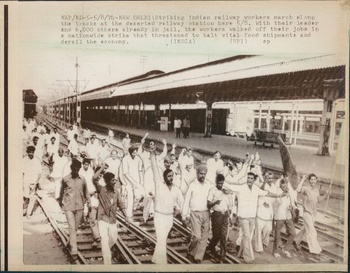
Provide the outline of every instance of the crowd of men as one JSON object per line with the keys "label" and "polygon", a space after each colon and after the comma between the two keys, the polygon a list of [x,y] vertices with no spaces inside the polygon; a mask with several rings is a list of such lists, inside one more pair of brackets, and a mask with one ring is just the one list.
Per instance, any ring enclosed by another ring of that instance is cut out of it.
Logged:
{"label": "crowd of men", "polygon": [[[111,129],[105,138],[99,139],[89,129],[80,130],[74,124],[65,132],[68,143],[66,150],[59,145],[61,137],[56,127],[51,131],[44,123],[36,124],[34,120],[25,120],[23,127],[23,142],[25,149],[23,178],[24,202],[28,205],[23,215],[29,217],[32,213],[36,190],[39,186],[43,157],[49,162],[50,170],[49,180],[55,184],[54,197],[66,215],[70,237],[69,244],[72,255],[77,258],[77,229],[87,223],[90,227],[94,238],[93,248],[101,244],[104,263],[109,264],[118,259],[117,238],[117,214],[119,210],[125,217],[127,224],[132,221],[133,213],[137,210],[143,210],[143,219],[146,224],[154,223],[157,241],[152,260],[155,264],[167,264],[166,243],[175,217],[181,220],[184,226],[190,228],[192,236],[188,249],[188,258],[194,263],[201,263],[207,250],[216,257],[218,263],[225,263],[230,228],[237,224],[237,256],[242,257],[246,263],[252,263],[255,258],[254,252],[259,253],[267,251],[270,241],[270,234],[274,231],[274,239],[272,255],[276,258],[283,256],[291,258],[294,251],[298,251],[302,240],[307,241],[310,253],[318,260],[322,250],[317,240],[317,233],[314,225],[318,202],[327,196],[321,196],[317,188],[317,179],[316,174],[304,175],[296,189],[293,188],[286,174],[276,180],[273,173],[262,171],[260,154],[248,155],[241,161],[222,161],[220,151],[216,151],[207,161],[197,162],[194,158],[190,147],[184,148],[178,153],[176,144],[172,144],[169,152],[167,140],[162,140],[163,145],[157,148],[154,142],[148,140],[148,133],[144,136],[140,143],[132,143],[127,133],[117,149],[112,143],[117,141]],[[297,209],[297,192],[304,195],[303,211],[304,227],[296,234],[294,216]],[[281,229],[286,226],[287,238],[285,243],[281,243]],[[84,144],[77,143],[79,136]],[[309,185],[303,185],[308,177]],[[209,244],[210,229],[212,234]]]}

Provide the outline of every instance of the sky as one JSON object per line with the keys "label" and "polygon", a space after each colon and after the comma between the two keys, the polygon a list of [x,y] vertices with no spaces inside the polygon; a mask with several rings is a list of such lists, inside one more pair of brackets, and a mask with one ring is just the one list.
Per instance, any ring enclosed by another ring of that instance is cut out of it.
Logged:
{"label": "sky", "polygon": [[[302,10],[300,3],[281,1],[271,6],[271,2],[234,2],[206,2],[205,6],[198,2],[184,2],[178,3],[148,2],[144,3],[138,2],[119,3],[113,2],[38,3],[34,2],[20,3],[18,7],[18,17],[16,22],[18,31],[12,41],[15,48],[17,62],[19,67],[18,84],[20,89],[33,89],[38,96],[40,101],[51,101],[72,93],[76,82],[77,71],[75,66],[77,57],[79,62],[78,77],[78,87],[81,92],[136,76],[152,70],[160,70],[168,72],[240,54],[283,54],[290,55],[325,54],[343,51],[344,41],[338,37],[341,33],[346,21],[340,8],[333,3],[324,2],[311,3],[304,3]],[[156,15],[223,15],[227,14],[252,15],[286,15],[290,14],[295,17],[300,13],[304,16],[313,15],[319,18],[320,32],[313,34],[314,38],[310,40],[279,40],[269,45],[251,42],[246,45],[232,45],[219,37],[214,39],[196,39],[196,45],[170,45],[167,40],[153,39],[130,40],[130,44],[126,46],[118,45],[88,45],[78,46],[61,44],[61,15],[89,15],[101,14]]]}

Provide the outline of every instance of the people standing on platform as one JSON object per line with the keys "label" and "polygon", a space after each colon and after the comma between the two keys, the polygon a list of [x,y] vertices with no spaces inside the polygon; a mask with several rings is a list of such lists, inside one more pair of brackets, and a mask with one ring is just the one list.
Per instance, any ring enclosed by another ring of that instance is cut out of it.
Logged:
{"label": "people standing on platform", "polygon": [[144,195],[143,180],[143,166],[141,158],[137,155],[137,151],[138,147],[136,145],[132,145],[128,150],[128,154],[123,157],[122,164],[122,173],[123,177],[122,180],[126,182],[125,189],[127,192],[127,210],[128,216],[132,216],[134,210],[136,210],[140,205],[140,201]]}
{"label": "people standing on platform", "polygon": [[90,132],[89,128],[84,128],[83,133],[83,137],[85,145],[87,145],[89,142],[91,135],[91,130]]}
{"label": "people standing on platform", "polygon": [[78,156],[79,154],[79,148],[77,140],[78,139],[78,135],[76,134],[75,133],[73,139],[69,142],[68,147],[69,152],[74,156]]}
{"label": "people standing on platform", "polygon": [[118,231],[116,222],[118,209],[124,214],[126,223],[128,226],[130,223],[130,219],[127,214],[125,209],[125,205],[121,197],[120,190],[116,186],[117,180],[113,173],[108,172],[104,173],[103,178],[106,186],[102,186],[98,183],[101,173],[107,169],[107,167],[103,162],[100,168],[94,175],[93,180],[98,196],[99,202],[97,216],[98,225],[101,238],[101,245],[104,264],[112,264],[112,257],[114,261],[117,257],[118,249],[116,244],[117,240]]}
{"label": "people standing on platform", "polygon": [[174,129],[176,134],[176,138],[181,138],[181,130],[182,122],[180,118],[175,117],[174,122]]}
{"label": "people standing on platform", "polygon": [[207,165],[208,171],[206,178],[208,180],[215,185],[216,173],[218,170],[222,170],[224,167],[224,163],[222,159],[221,158],[221,152],[219,151],[215,151],[213,157],[208,159],[207,161]]}
{"label": "people standing on platform", "polygon": [[23,215],[29,217],[32,215],[33,209],[35,202],[35,196],[37,187],[38,187],[41,176],[42,170],[41,162],[38,158],[34,156],[35,148],[34,146],[29,146],[26,148],[27,156],[23,157],[22,164],[23,172],[22,170],[23,191],[23,195],[24,203],[27,204],[27,208]]}
{"label": "people standing on platform", "polygon": [[64,154],[64,150],[61,148],[59,148],[57,154],[55,154],[52,158],[52,171],[50,174],[50,180],[54,182],[55,186],[55,197],[56,201],[59,198],[62,180],[63,176],[64,170],[65,165],[68,163],[68,159]]}
{"label": "people standing on platform", "polygon": [[184,138],[188,138],[189,137],[190,127],[190,121],[189,116],[185,116],[187,117],[184,119],[182,124],[183,128],[183,134]]}
{"label": "people standing on platform", "polygon": [[81,166],[81,162],[74,158],[71,163],[71,173],[63,178],[61,187],[60,196],[58,201],[60,206],[65,212],[68,224],[69,234],[69,244],[73,259],[77,259],[78,248],[77,247],[77,230],[82,220],[84,207],[85,202],[90,208],[90,197],[85,179],[79,175],[79,173]]}
{"label": "people standing on platform", "polygon": [[91,228],[94,241],[92,244],[93,247],[97,247],[99,242],[100,242],[100,236],[97,222],[98,198],[95,186],[93,182],[94,172],[91,166],[90,161],[89,159],[85,158],[84,158],[82,162],[83,167],[79,170],[79,175],[85,179],[90,197],[90,208],[88,208],[88,212],[87,217],[89,224]]}
{"label": "people standing on platform", "polygon": [[246,263],[252,263],[255,259],[252,246],[252,240],[254,232],[255,224],[255,219],[257,214],[257,210],[258,200],[259,196],[280,197],[284,196],[284,194],[279,195],[271,193],[267,191],[261,190],[260,188],[253,184],[256,178],[255,174],[251,172],[248,172],[247,177],[247,183],[239,185],[230,185],[230,189],[238,193],[238,208],[237,215],[239,219],[239,223],[243,233],[242,238],[241,245],[241,249],[239,252],[243,251],[243,257]]}
{"label": "people standing on platform", "polygon": [[309,251],[315,259],[319,259],[319,256],[322,250],[317,238],[317,232],[314,225],[315,223],[317,212],[317,207],[318,203],[324,200],[328,197],[330,189],[327,190],[325,195],[321,196],[317,187],[317,176],[312,172],[308,177],[309,182],[309,186],[303,186],[304,182],[306,179],[306,174],[302,180],[297,187],[297,191],[304,195],[303,206],[303,219],[304,225],[295,238],[295,245],[297,249],[300,249],[300,245],[301,241],[306,240],[308,244]]}
{"label": "people standing on platform", "polygon": [[[274,202],[275,200],[270,197],[264,197],[259,197],[258,202],[255,230],[254,234],[253,247],[255,252],[262,252],[267,249],[270,241],[270,235],[272,231],[273,227],[274,211]],[[265,180],[260,189],[274,193],[278,192],[274,182],[274,177],[272,173],[268,172],[265,176]]]}
{"label": "people standing on platform", "polygon": [[[227,240],[229,221],[230,216],[233,205],[232,195],[228,194],[223,190],[223,186],[225,178],[223,174],[216,174],[216,186],[212,188],[209,192],[207,199],[207,206],[209,210],[213,210],[213,213],[211,215],[211,220],[212,232],[213,236],[210,242],[208,247],[212,254],[217,258],[219,258],[219,262],[223,263],[225,259],[227,250]],[[220,255],[216,252],[215,248],[218,242],[220,242]]]}
{"label": "people standing on platform", "polygon": [[206,181],[207,167],[204,165],[199,165],[197,168],[197,177],[195,181],[191,183],[187,192],[185,198],[182,214],[182,220],[184,225],[186,226],[189,220],[190,221],[192,232],[191,242],[190,242],[188,251],[188,255],[190,259],[199,264],[203,259],[207,245],[207,241],[209,236],[210,223],[209,212],[207,205],[207,199],[209,191],[213,186],[210,182]]}

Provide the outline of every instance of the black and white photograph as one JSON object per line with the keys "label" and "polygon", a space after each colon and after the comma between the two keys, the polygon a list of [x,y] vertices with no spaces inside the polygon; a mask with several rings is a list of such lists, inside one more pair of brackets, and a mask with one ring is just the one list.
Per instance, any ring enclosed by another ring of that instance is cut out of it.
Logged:
{"label": "black and white photograph", "polygon": [[21,271],[257,271],[319,271],[348,272],[348,219],[349,49],[348,45],[349,1],[112,1],[30,2],[22,1],[2,5],[4,53],[5,110],[4,121],[5,142],[2,223],[2,269]]}

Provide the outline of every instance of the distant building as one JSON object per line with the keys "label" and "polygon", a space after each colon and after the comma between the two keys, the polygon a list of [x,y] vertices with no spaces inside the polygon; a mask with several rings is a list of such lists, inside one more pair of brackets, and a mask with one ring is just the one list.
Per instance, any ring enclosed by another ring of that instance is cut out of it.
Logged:
{"label": "distant building", "polygon": [[23,117],[26,118],[32,118],[37,115],[36,106],[37,100],[38,98],[34,91],[31,89],[25,89],[27,90],[23,90]]}

